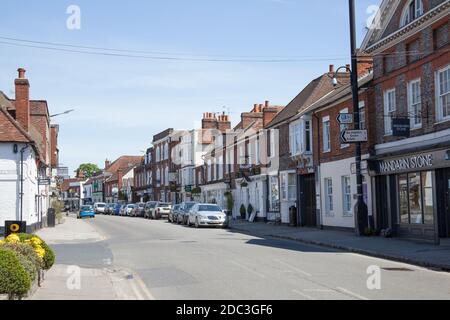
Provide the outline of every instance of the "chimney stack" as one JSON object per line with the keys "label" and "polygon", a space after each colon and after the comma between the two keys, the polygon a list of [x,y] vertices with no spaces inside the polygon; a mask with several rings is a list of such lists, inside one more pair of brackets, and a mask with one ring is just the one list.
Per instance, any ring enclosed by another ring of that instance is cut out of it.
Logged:
{"label": "chimney stack", "polygon": [[269,108],[270,107],[270,103],[267,99],[265,102],[265,108]]}
{"label": "chimney stack", "polygon": [[105,161],[105,170],[106,170],[110,167],[111,163],[107,158]]}
{"label": "chimney stack", "polygon": [[30,113],[29,90],[29,86],[30,88],[29,82],[25,77],[25,69],[19,67],[18,72],[18,77],[15,81],[15,97],[16,103],[15,101],[16,113],[16,120],[21,124],[24,129],[28,132],[30,127]]}
{"label": "chimney stack", "polygon": [[225,133],[229,130],[231,130],[231,122],[229,116],[224,113],[221,115],[219,115],[218,120],[218,129],[220,132]]}
{"label": "chimney stack", "polygon": [[346,72],[350,73],[351,71],[351,65],[350,64],[346,64]]}

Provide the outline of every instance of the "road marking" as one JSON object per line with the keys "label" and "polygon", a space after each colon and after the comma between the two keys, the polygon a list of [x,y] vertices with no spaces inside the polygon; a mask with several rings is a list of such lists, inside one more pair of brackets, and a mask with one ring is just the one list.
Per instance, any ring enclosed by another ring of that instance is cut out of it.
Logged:
{"label": "road marking", "polygon": [[143,296],[141,294],[137,288],[134,282],[131,282],[130,284],[133,291],[138,301],[139,300],[144,300]]}
{"label": "road marking", "polygon": [[147,300],[156,300],[155,298],[150,292],[145,284],[139,277],[135,275],[135,278],[138,284],[144,293],[147,297]]}
{"label": "road marking", "polygon": [[282,261],[278,260],[279,263],[285,265],[287,267],[291,268],[293,270],[305,275],[309,277],[313,277],[312,276],[311,274],[296,267]]}
{"label": "road marking", "polygon": [[306,289],[302,290],[305,292],[309,292],[326,293],[334,293],[335,291],[336,290],[326,289]]}
{"label": "road marking", "polygon": [[293,291],[292,289],[292,292],[297,294],[309,300],[316,300],[315,298],[304,293],[300,291],[294,289]]}
{"label": "road marking", "polygon": [[370,300],[370,299],[355,293],[351,291],[341,287],[337,287],[336,289],[340,292],[348,295],[361,300]]}
{"label": "road marking", "polygon": [[266,276],[250,268],[235,261],[230,261],[231,263],[248,271],[258,276],[258,277],[265,278],[266,278]]}

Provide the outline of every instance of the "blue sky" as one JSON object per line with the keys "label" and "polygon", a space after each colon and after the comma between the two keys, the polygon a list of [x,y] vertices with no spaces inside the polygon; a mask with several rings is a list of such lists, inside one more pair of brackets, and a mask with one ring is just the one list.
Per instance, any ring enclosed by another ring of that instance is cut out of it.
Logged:
{"label": "blue sky", "polygon": [[[74,108],[76,112],[54,119],[61,125],[60,138],[61,162],[74,170],[81,162],[93,162],[101,166],[106,158],[113,159],[123,154],[138,155],[150,145],[153,135],[169,127],[190,129],[198,126],[203,112],[221,112],[227,107],[235,124],[242,112],[250,110],[253,104],[270,100],[272,104],[286,105],[312,79],[327,71],[329,64],[343,65],[349,62],[349,36],[347,0],[137,0],[121,1],[99,0],[40,0],[3,0],[0,36],[30,40],[141,51],[171,53],[184,57],[249,57],[257,59],[295,57],[302,61],[285,63],[170,61],[61,52],[0,44],[0,89],[13,98],[13,83],[18,66],[26,68],[31,85],[31,98],[36,99],[47,99],[51,114]],[[357,0],[357,19],[358,45],[365,34],[366,20],[371,16],[366,10],[371,5],[379,5],[380,0]],[[69,30],[66,26],[68,5],[78,5],[81,10],[81,30]]]}

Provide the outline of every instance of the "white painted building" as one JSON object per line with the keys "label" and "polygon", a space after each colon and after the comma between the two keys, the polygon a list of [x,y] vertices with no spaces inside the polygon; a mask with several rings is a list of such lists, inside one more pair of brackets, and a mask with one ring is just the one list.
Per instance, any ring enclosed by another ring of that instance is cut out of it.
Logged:
{"label": "white painted building", "polygon": [[39,192],[38,181],[38,172],[36,164],[36,151],[31,147],[27,148],[23,153],[23,193],[22,206],[23,210],[21,214],[21,198],[20,200],[21,186],[20,180],[21,174],[21,149],[27,146],[27,144],[21,143],[0,143],[0,227],[4,227],[5,221],[13,221],[22,220],[27,222],[27,225],[34,225],[41,221],[42,206],[47,204],[42,202],[42,198]]}

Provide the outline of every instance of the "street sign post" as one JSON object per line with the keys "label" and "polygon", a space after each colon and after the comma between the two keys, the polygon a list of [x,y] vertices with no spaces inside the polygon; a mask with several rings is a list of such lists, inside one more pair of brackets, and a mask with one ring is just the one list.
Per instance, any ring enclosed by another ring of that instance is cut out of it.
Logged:
{"label": "street sign post", "polygon": [[353,114],[345,113],[340,113],[337,118],[337,121],[341,124],[353,124],[354,121]]}
{"label": "street sign post", "polygon": [[341,132],[341,139],[343,143],[356,143],[367,142],[368,140],[368,135],[367,130],[345,130]]}

